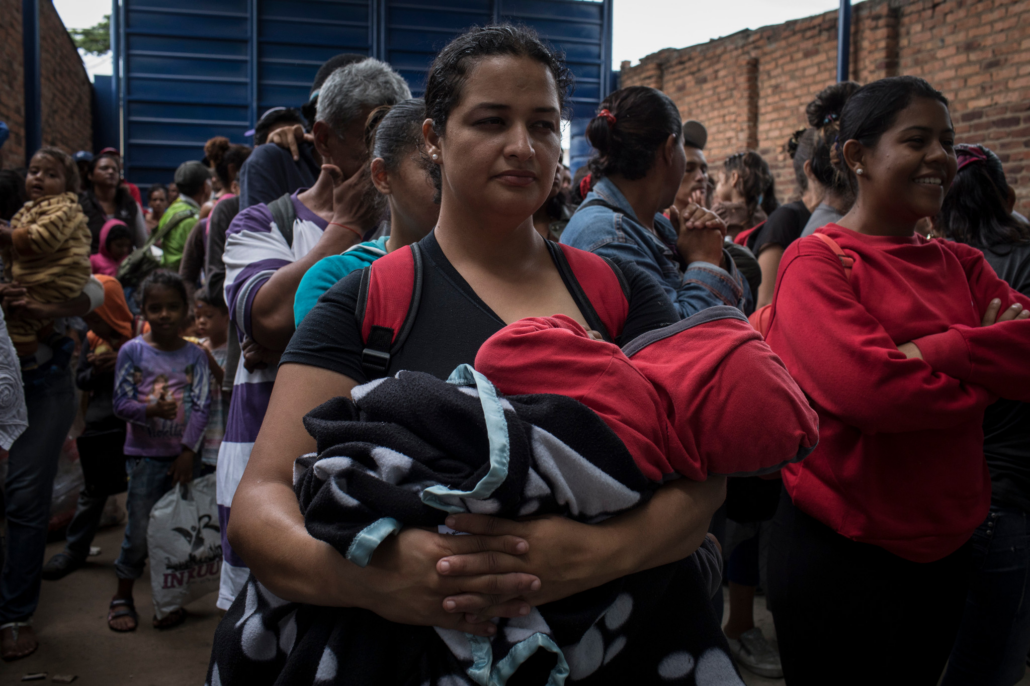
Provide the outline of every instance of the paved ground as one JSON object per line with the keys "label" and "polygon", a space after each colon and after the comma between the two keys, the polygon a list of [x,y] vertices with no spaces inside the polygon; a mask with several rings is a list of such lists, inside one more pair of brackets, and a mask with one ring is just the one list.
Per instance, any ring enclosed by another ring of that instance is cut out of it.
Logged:
{"label": "paved ground", "polygon": [[[136,585],[136,605],[141,615],[141,625],[135,633],[117,634],[106,627],[107,605],[115,589],[114,563],[122,538],[122,527],[113,527],[99,533],[94,544],[102,548],[101,554],[91,559],[87,566],[58,582],[43,582],[41,603],[34,622],[41,646],[35,655],[14,663],[0,663],[0,685],[20,684],[23,675],[35,672],[48,672],[47,680],[33,683],[51,683],[50,678],[58,674],[75,674],[78,686],[200,686],[204,682],[212,638],[220,616],[214,605],[215,598],[213,594],[188,606],[190,616],[184,624],[174,629],[159,632],[151,627],[152,609],[148,575]],[[756,599],[756,621],[768,638],[775,641],[775,631],[771,616],[765,608],[765,597]],[[741,670],[748,686],[782,686],[784,681],[763,678]],[[62,549],[62,542],[48,545],[47,558]],[[1018,686],[1030,686],[1030,676],[1025,676]]]}

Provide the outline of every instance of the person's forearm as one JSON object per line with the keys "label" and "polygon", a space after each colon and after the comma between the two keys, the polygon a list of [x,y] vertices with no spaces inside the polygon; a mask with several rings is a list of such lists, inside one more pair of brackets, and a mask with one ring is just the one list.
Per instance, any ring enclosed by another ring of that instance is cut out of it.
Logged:
{"label": "person's forearm", "polygon": [[284,484],[265,482],[238,489],[234,498],[228,529],[228,537],[233,550],[244,560],[261,583],[278,596],[288,601],[324,606],[345,607],[358,606],[362,595],[360,577],[374,571],[348,562],[330,545],[314,538],[307,533],[294,491]]}
{"label": "person's forearm", "polygon": [[725,499],[725,477],[710,476],[707,482],[696,482],[680,479],[663,486],[646,505],[602,523],[599,528],[605,530],[614,549],[611,558],[617,568],[608,571],[612,579],[684,559],[694,553],[704,541],[712,517]]}
{"label": "person's forearm", "polygon": [[90,312],[91,304],[88,295],[84,294],[80,294],[71,300],[59,303],[41,303],[37,306],[39,310],[41,319],[54,319],[64,317],[80,317]]}
{"label": "person's forearm", "polygon": [[284,351],[294,331],[294,312],[293,307],[297,288],[304,275],[316,262],[325,257],[342,253],[360,240],[358,235],[347,229],[330,226],[313,249],[304,257],[279,269],[258,290],[254,297],[251,313],[252,336],[257,343],[271,351]]}

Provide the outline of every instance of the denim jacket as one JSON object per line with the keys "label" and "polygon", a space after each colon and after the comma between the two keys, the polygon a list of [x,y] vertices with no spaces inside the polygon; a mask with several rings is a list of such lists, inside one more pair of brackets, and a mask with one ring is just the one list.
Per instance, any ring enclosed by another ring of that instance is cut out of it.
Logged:
{"label": "denim jacket", "polygon": [[747,313],[753,310],[753,297],[747,283],[740,274],[730,255],[724,249],[723,254],[730,271],[706,262],[692,262],[682,274],[676,252],[677,234],[670,221],[660,213],[654,216],[654,234],[639,223],[632,207],[613,182],[602,178],[583,202],[597,198],[621,211],[616,213],[605,207],[596,205],[579,210],[574,214],[561,236],[561,242],[621,262],[632,262],[653,276],[661,285],[681,316],[687,317],[709,307],[723,305],[735,307]]}

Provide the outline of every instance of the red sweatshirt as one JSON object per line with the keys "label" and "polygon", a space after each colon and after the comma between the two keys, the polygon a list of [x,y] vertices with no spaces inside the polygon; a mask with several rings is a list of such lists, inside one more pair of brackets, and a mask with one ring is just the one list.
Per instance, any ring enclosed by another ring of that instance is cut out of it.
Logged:
{"label": "red sweatshirt", "polygon": [[[977,249],[941,240],[866,236],[831,223],[820,231],[832,237],[855,262],[850,283],[838,258],[817,238],[799,239],[785,251],[779,270],[768,341],[815,407],[820,419],[820,445],[803,462],[785,467],[782,478],[796,506],[851,539],[876,545],[916,563],[938,560],[959,548],[985,518],[990,502],[990,481],[983,453],[982,419],[985,407],[999,397],[1030,401],[1030,319],[980,327],[981,318],[991,298],[1000,297],[1003,308],[1017,301],[1030,308],[1030,301],[999,279]],[[907,359],[896,346],[914,341],[925,359]]]}

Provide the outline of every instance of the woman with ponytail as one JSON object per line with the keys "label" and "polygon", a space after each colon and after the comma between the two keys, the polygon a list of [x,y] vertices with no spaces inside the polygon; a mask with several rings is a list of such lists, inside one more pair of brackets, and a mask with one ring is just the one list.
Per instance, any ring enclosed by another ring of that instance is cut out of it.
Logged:
{"label": "woman with ponytail", "polygon": [[803,237],[810,235],[823,226],[838,221],[850,210],[855,198],[855,190],[846,175],[839,172],[839,153],[835,146],[839,133],[839,120],[845,105],[854,92],[860,87],[857,83],[848,81],[834,84],[822,90],[806,107],[806,114],[809,125],[816,130],[816,139],[810,162],[811,177],[825,190],[823,200],[813,211],[802,233]]}
{"label": "woman with ponytail", "polygon": [[[636,264],[661,284],[668,298],[684,318],[710,306],[727,305],[743,309],[753,304],[752,291],[738,271],[731,256],[724,250],[725,225],[719,218],[699,205],[689,204],[682,213],[673,205],[686,169],[680,114],[674,103],[663,92],[647,87],[630,87],[611,93],[587,128],[587,137],[597,152],[590,162],[592,189],[563,232],[560,242],[606,257]],[[668,208],[669,218],[660,214]]]}

